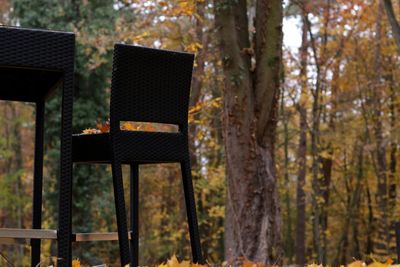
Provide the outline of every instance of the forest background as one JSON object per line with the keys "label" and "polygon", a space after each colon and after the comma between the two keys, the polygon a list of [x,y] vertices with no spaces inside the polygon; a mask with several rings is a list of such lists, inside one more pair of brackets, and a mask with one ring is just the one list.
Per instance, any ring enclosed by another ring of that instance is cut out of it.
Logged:
{"label": "forest background", "polygon": [[[338,265],[357,259],[365,260],[395,258],[395,239],[393,227],[400,214],[398,187],[400,87],[399,80],[399,49],[395,43],[396,30],[387,18],[387,3],[391,2],[394,15],[400,16],[400,1],[360,0],[293,0],[285,2],[283,13],[286,22],[297,23],[296,31],[284,39],[299,37],[299,46],[283,47],[281,76],[274,81],[280,88],[274,96],[278,105],[272,105],[278,123],[273,128],[272,146],[275,174],[265,196],[280,202],[273,204],[268,217],[275,226],[268,232],[272,247],[268,260],[286,264],[316,262]],[[207,261],[217,263],[229,258],[229,236],[224,236],[232,221],[259,223],[256,219],[242,214],[235,217],[225,215],[232,199],[226,189],[231,185],[228,178],[234,169],[227,165],[226,138],[230,131],[226,118],[230,116],[229,85],[236,89],[244,78],[233,75],[228,65],[235,57],[229,58],[224,44],[224,31],[231,15],[235,15],[236,25],[248,29],[247,40],[239,52],[247,61],[250,73],[257,72],[257,47],[251,44],[257,39],[258,3],[269,1],[235,1],[227,8],[218,4],[226,1],[196,0],[183,1],[143,0],[0,0],[0,24],[73,31],[77,34],[74,115],[74,133],[107,120],[113,43],[121,42],[196,53],[190,108],[191,157],[202,245]],[[190,253],[185,212],[178,165],[173,164],[141,167],[140,192],[140,264],[150,265],[164,261],[174,253],[180,258],[188,258]],[[33,161],[34,106],[0,101],[0,227],[30,228]],[[115,231],[111,175],[108,167],[76,165],[74,169],[74,185],[73,228],[75,232]],[[55,96],[46,107],[46,149],[44,185],[44,228],[56,228],[58,153],[59,97]],[[74,244],[73,254],[84,262],[95,264],[102,262],[112,263],[118,260],[117,244],[112,242]],[[29,264],[29,247],[0,245],[0,251],[19,267]],[[44,255],[55,255],[55,244],[43,242]],[[252,240],[241,240],[242,245],[251,247]],[[257,192],[247,192],[247,196],[257,195]]]}

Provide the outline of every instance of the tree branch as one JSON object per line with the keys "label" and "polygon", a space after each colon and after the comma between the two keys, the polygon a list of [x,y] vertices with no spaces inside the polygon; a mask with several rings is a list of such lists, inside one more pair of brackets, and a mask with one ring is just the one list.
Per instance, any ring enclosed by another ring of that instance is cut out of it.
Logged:
{"label": "tree branch", "polygon": [[[282,44],[282,0],[257,0],[256,7],[256,39],[255,46],[256,64],[255,91],[257,122],[257,131],[256,135],[258,144],[262,147],[266,145],[265,141],[270,129],[273,129],[276,118],[272,111],[277,104],[279,95],[281,70]],[[273,128],[269,127],[270,124]]]}
{"label": "tree branch", "polygon": [[400,53],[400,27],[399,23],[396,18],[395,15],[393,8],[393,6],[391,0],[383,0],[387,16],[391,25],[393,37],[394,37],[396,44]]}

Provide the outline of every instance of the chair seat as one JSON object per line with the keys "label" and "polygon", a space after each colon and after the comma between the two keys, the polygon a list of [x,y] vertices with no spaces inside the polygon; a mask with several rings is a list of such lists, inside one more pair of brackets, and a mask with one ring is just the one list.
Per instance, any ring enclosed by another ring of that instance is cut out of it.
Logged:
{"label": "chair seat", "polygon": [[[126,165],[132,162],[141,163],[158,163],[179,162],[185,160],[184,155],[187,155],[187,141],[184,135],[180,133],[152,132],[133,131],[120,131],[114,135],[118,141],[115,148],[118,152],[119,160]],[[109,133],[102,133],[98,134],[79,134],[73,135],[72,142],[72,152],[73,162],[82,163],[111,163],[112,154],[111,143],[111,138]]]}
{"label": "chair seat", "polygon": [[111,160],[111,152],[110,133],[102,133],[100,134],[77,134],[73,135],[72,140],[72,158],[73,162],[82,162],[105,163],[109,163]]}

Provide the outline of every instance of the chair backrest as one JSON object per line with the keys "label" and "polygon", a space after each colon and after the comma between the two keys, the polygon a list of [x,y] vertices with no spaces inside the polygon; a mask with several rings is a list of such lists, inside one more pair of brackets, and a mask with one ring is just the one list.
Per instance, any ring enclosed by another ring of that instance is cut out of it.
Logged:
{"label": "chair backrest", "polygon": [[188,107],[194,56],[192,54],[162,50],[130,45],[120,44],[116,44],[114,48],[113,69],[110,108],[110,119],[111,127],[119,125],[120,121],[152,122],[179,125],[180,128],[187,128]]}

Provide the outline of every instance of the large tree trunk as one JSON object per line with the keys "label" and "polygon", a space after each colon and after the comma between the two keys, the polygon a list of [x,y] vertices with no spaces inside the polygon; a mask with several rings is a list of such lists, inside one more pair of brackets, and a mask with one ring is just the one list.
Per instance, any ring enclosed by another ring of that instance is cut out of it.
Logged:
{"label": "large tree trunk", "polygon": [[218,1],[214,0],[216,25],[219,32],[225,78],[224,105],[224,137],[226,156],[227,192],[226,241],[226,253],[227,259],[234,260],[244,257],[254,261],[266,263],[273,263],[281,258],[281,222],[278,198],[274,157],[275,132],[280,82],[282,41],[282,0],[257,0],[256,5],[255,27],[256,29],[254,53],[256,64],[253,72],[251,63],[252,51],[250,46],[246,0],[230,1]]}

